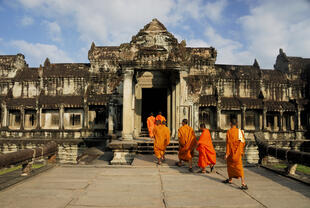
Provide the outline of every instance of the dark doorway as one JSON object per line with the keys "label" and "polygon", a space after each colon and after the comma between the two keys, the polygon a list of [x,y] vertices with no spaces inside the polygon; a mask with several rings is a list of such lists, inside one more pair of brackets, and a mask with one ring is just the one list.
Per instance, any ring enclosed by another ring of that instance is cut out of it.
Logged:
{"label": "dark doorway", "polygon": [[165,88],[143,88],[142,91],[142,128],[147,128],[147,126],[146,121],[149,116],[152,111],[155,117],[161,110],[163,117],[164,115],[167,120],[167,89]]}

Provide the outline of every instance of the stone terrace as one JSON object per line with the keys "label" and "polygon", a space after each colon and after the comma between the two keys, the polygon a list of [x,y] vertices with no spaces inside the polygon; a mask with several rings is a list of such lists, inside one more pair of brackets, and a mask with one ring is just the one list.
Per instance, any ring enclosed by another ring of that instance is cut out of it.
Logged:
{"label": "stone terrace", "polygon": [[206,174],[189,173],[186,167],[176,167],[172,165],[176,160],[176,155],[168,155],[167,162],[160,166],[155,165],[152,155],[136,157],[132,166],[108,166],[103,164],[78,166],[58,166],[18,184],[0,192],[0,207],[11,208],[27,207],[64,208],[112,207],[224,207],[309,207],[310,201],[310,187],[306,185],[261,168],[255,167],[249,167],[244,170],[249,190],[243,191],[239,189],[240,182],[236,181],[231,185],[220,183],[226,176],[226,169],[223,164],[219,164],[216,173]]}

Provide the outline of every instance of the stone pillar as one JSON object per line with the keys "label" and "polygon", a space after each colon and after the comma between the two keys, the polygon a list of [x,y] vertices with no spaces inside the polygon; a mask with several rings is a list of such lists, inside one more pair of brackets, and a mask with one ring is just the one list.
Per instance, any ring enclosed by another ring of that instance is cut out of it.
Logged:
{"label": "stone pillar", "polygon": [[1,114],[2,122],[1,120],[2,127],[7,127],[8,125],[8,112],[7,107],[5,103],[2,104]]}
{"label": "stone pillar", "polygon": [[122,136],[123,140],[132,140],[133,138],[133,131],[132,126],[133,128],[133,123],[132,107],[132,86],[134,70],[126,70],[124,74],[123,91],[123,127]]}
{"label": "stone pillar", "polygon": [[301,130],[301,110],[299,106],[297,108],[297,116],[296,114],[297,119],[296,117],[297,123],[296,121],[297,127],[296,128],[297,130]]}
{"label": "stone pillar", "polygon": [[217,107],[217,129],[221,129],[221,109],[219,105]]}
{"label": "stone pillar", "polygon": [[264,108],[263,111],[263,130],[266,130],[267,128],[267,108]]}
{"label": "stone pillar", "polygon": [[84,103],[83,110],[84,108],[83,123],[83,128],[88,129],[89,127],[89,107],[87,103]]}
{"label": "stone pillar", "polygon": [[[193,125],[194,123],[193,127],[195,131],[198,131],[200,127],[199,124],[200,126],[199,115],[199,104],[197,103],[198,104],[194,104],[193,107],[193,121],[194,119],[193,123],[194,121]],[[210,129],[211,127],[211,122],[210,124]],[[210,117],[210,114],[209,115]]]}
{"label": "stone pillar", "polygon": [[282,109],[278,112],[280,113],[279,116],[279,131],[283,131],[283,110]]}
{"label": "stone pillar", "polygon": [[136,137],[140,135],[142,126],[141,127],[142,117],[142,87],[137,84],[135,87],[135,110],[134,115],[135,113],[134,130],[134,136]]}
{"label": "stone pillar", "polygon": [[20,126],[20,130],[24,130],[24,128],[25,124],[24,126],[25,120],[25,112],[24,107],[20,107],[20,113],[21,119]]}
{"label": "stone pillar", "polygon": [[172,89],[172,137],[177,137],[176,132],[176,88],[173,84]]}
{"label": "stone pillar", "polygon": [[244,131],[246,124],[246,108],[244,104],[241,108],[242,112],[241,113],[241,118],[242,116],[241,121],[241,129],[243,129]]}
{"label": "stone pillar", "polygon": [[42,108],[38,107],[36,109],[36,118],[37,122],[36,125],[36,129],[40,129],[41,127],[41,118]]}
{"label": "stone pillar", "polygon": [[[181,126],[181,119],[182,119],[184,118],[180,118],[180,97],[181,99],[180,94],[180,82],[178,81],[176,85],[176,96],[175,94],[176,98],[176,131],[178,131],[178,130]],[[188,117],[187,119],[189,119]]]}
{"label": "stone pillar", "polygon": [[277,130],[279,126],[277,125],[279,124],[278,121],[278,116],[274,115],[273,117],[274,121],[274,128],[271,130],[276,131]]}
{"label": "stone pillar", "polygon": [[169,89],[167,89],[167,125],[170,130],[172,130],[172,128],[171,123],[172,125],[171,116],[172,112],[170,111],[172,110],[171,107],[171,90]]}
{"label": "stone pillar", "polygon": [[108,134],[111,135],[114,133],[114,119],[113,121],[114,113],[114,107],[112,103],[109,105],[109,109],[108,122]]}
{"label": "stone pillar", "polygon": [[294,115],[289,115],[290,123],[289,121],[290,125],[290,130],[295,130],[294,119]]}
{"label": "stone pillar", "polygon": [[62,130],[64,129],[64,107],[62,104],[59,109],[59,129]]}

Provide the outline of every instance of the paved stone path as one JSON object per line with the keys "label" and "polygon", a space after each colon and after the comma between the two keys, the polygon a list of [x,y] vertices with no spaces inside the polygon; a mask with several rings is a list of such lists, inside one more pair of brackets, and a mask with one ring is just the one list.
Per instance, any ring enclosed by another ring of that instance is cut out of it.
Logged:
{"label": "paved stone path", "polygon": [[226,169],[222,167],[216,169],[217,173],[205,174],[189,173],[186,167],[177,167],[173,166],[175,156],[170,156],[162,166],[158,166],[153,163],[153,156],[138,156],[133,166],[121,167],[113,167],[104,165],[74,166],[58,166],[54,168],[0,192],[0,208],[34,208],[38,207],[51,208],[121,207],[152,207],[156,208],[167,207],[285,207],[310,207],[310,186],[301,183],[276,174],[262,168],[250,167],[245,169],[246,180],[249,186],[249,191],[243,191],[239,189],[240,182],[236,180],[233,185],[227,185],[220,182],[226,177]]}

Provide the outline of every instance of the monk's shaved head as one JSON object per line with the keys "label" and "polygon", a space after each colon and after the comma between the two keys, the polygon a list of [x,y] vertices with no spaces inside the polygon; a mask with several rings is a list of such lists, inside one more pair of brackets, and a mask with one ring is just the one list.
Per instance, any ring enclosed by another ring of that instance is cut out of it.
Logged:
{"label": "monk's shaved head", "polygon": [[203,123],[201,123],[200,126],[200,128],[206,128],[206,125]]}
{"label": "monk's shaved head", "polygon": [[183,119],[182,122],[182,123],[187,124],[188,122],[188,120],[187,119]]}
{"label": "monk's shaved head", "polygon": [[232,118],[231,120],[231,124],[232,126],[236,126],[237,124],[237,119],[236,118]]}
{"label": "monk's shaved head", "polygon": [[162,124],[165,125],[168,123],[166,121],[162,121]]}
{"label": "monk's shaved head", "polygon": [[153,112],[152,113],[151,111],[150,116],[153,116]]}
{"label": "monk's shaved head", "polygon": [[158,115],[162,115],[162,114],[161,110],[159,113],[158,111]]}

